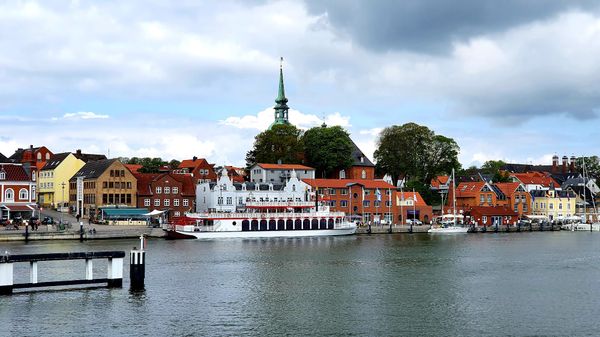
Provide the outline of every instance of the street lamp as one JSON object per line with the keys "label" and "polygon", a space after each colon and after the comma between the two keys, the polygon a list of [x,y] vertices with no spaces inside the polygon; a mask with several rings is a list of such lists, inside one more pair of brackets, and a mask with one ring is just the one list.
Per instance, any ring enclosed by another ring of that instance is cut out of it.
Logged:
{"label": "street lamp", "polygon": [[60,223],[62,224],[63,219],[64,203],[64,196],[65,182],[62,182],[61,185],[62,189],[62,193],[61,208],[59,211],[60,211]]}

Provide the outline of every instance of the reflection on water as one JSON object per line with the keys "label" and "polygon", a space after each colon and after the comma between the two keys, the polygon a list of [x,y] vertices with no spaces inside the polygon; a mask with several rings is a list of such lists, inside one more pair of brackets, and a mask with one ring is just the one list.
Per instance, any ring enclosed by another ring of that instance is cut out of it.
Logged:
{"label": "reflection on water", "polygon": [[[204,335],[259,336],[280,335],[378,335],[480,336],[485,335],[596,335],[600,325],[595,317],[600,308],[599,269],[599,233],[535,233],[437,236],[414,234],[355,236],[351,237],[242,239],[213,241],[174,241],[152,240],[149,245],[145,292],[129,292],[128,268],[126,264],[123,289],[94,289],[24,293],[0,298],[0,327],[12,336],[67,335],[111,336]],[[101,250],[130,250],[138,241],[122,241],[9,243],[0,247],[13,253],[54,252]],[[40,280],[84,277],[83,260],[64,263],[39,263]],[[105,277],[106,262],[95,262],[95,277]],[[18,278],[28,281],[28,265],[14,268]]]}

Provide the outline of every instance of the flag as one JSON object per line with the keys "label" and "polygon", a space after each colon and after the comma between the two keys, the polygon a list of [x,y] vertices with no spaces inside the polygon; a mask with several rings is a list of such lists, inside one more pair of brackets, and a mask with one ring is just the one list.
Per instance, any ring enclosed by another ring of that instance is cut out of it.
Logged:
{"label": "flag", "polygon": [[365,196],[365,192],[364,187],[361,187],[362,195],[362,199],[364,202]]}
{"label": "flag", "polygon": [[417,198],[414,188],[413,190],[413,199],[416,203],[417,202]]}
{"label": "flag", "polygon": [[376,196],[376,199],[379,203],[381,200],[381,193],[379,189],[377,188],[375,192]]}

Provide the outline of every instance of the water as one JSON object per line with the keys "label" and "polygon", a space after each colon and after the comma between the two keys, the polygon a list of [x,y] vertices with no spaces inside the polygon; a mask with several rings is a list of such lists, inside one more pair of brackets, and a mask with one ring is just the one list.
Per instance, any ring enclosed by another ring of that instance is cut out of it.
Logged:
{"label": "water", "polygon": [[[535,233],[438,236],[402,234],[324,238],[200,241],[150,240],[146,277],[146,291],[143,295],[130,294],[127,264],[123,289],[99,289],[24,293],[0,298],[0,335],[7,336],[316,336],[597,336],[600,330],[600,236],[596,233]],[[97,241],[83,243],[73,242],[13,243],[0,245],[0,251],[8,250],[13,253],[100,250],[130,250],[138,241]],[[84,274],[82,260],[68,264],[39,264],[40,281]],[[15,269],[21,281],[27,281],[26,265]],[[97,278],[105,276],[106,263],[95,265]]]}

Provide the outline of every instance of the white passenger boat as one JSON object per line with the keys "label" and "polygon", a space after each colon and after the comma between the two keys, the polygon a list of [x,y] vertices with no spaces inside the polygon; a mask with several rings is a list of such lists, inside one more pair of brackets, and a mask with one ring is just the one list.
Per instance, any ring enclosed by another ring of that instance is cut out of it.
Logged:
{"label": "white passenger boat", "polygon": [[225,238],[253,238],[286,237],[327,236],[348,235],[355,234],[357,228],[356,224],[348,219],[343,212],[331,212],[328,206],[316,206],[314,202],[251,202],[246,204],[247,211],[241,212],[223,212],[187,213],[185,217],[175,218],[166,229],[168,238],[193,238],[202,239]]}

